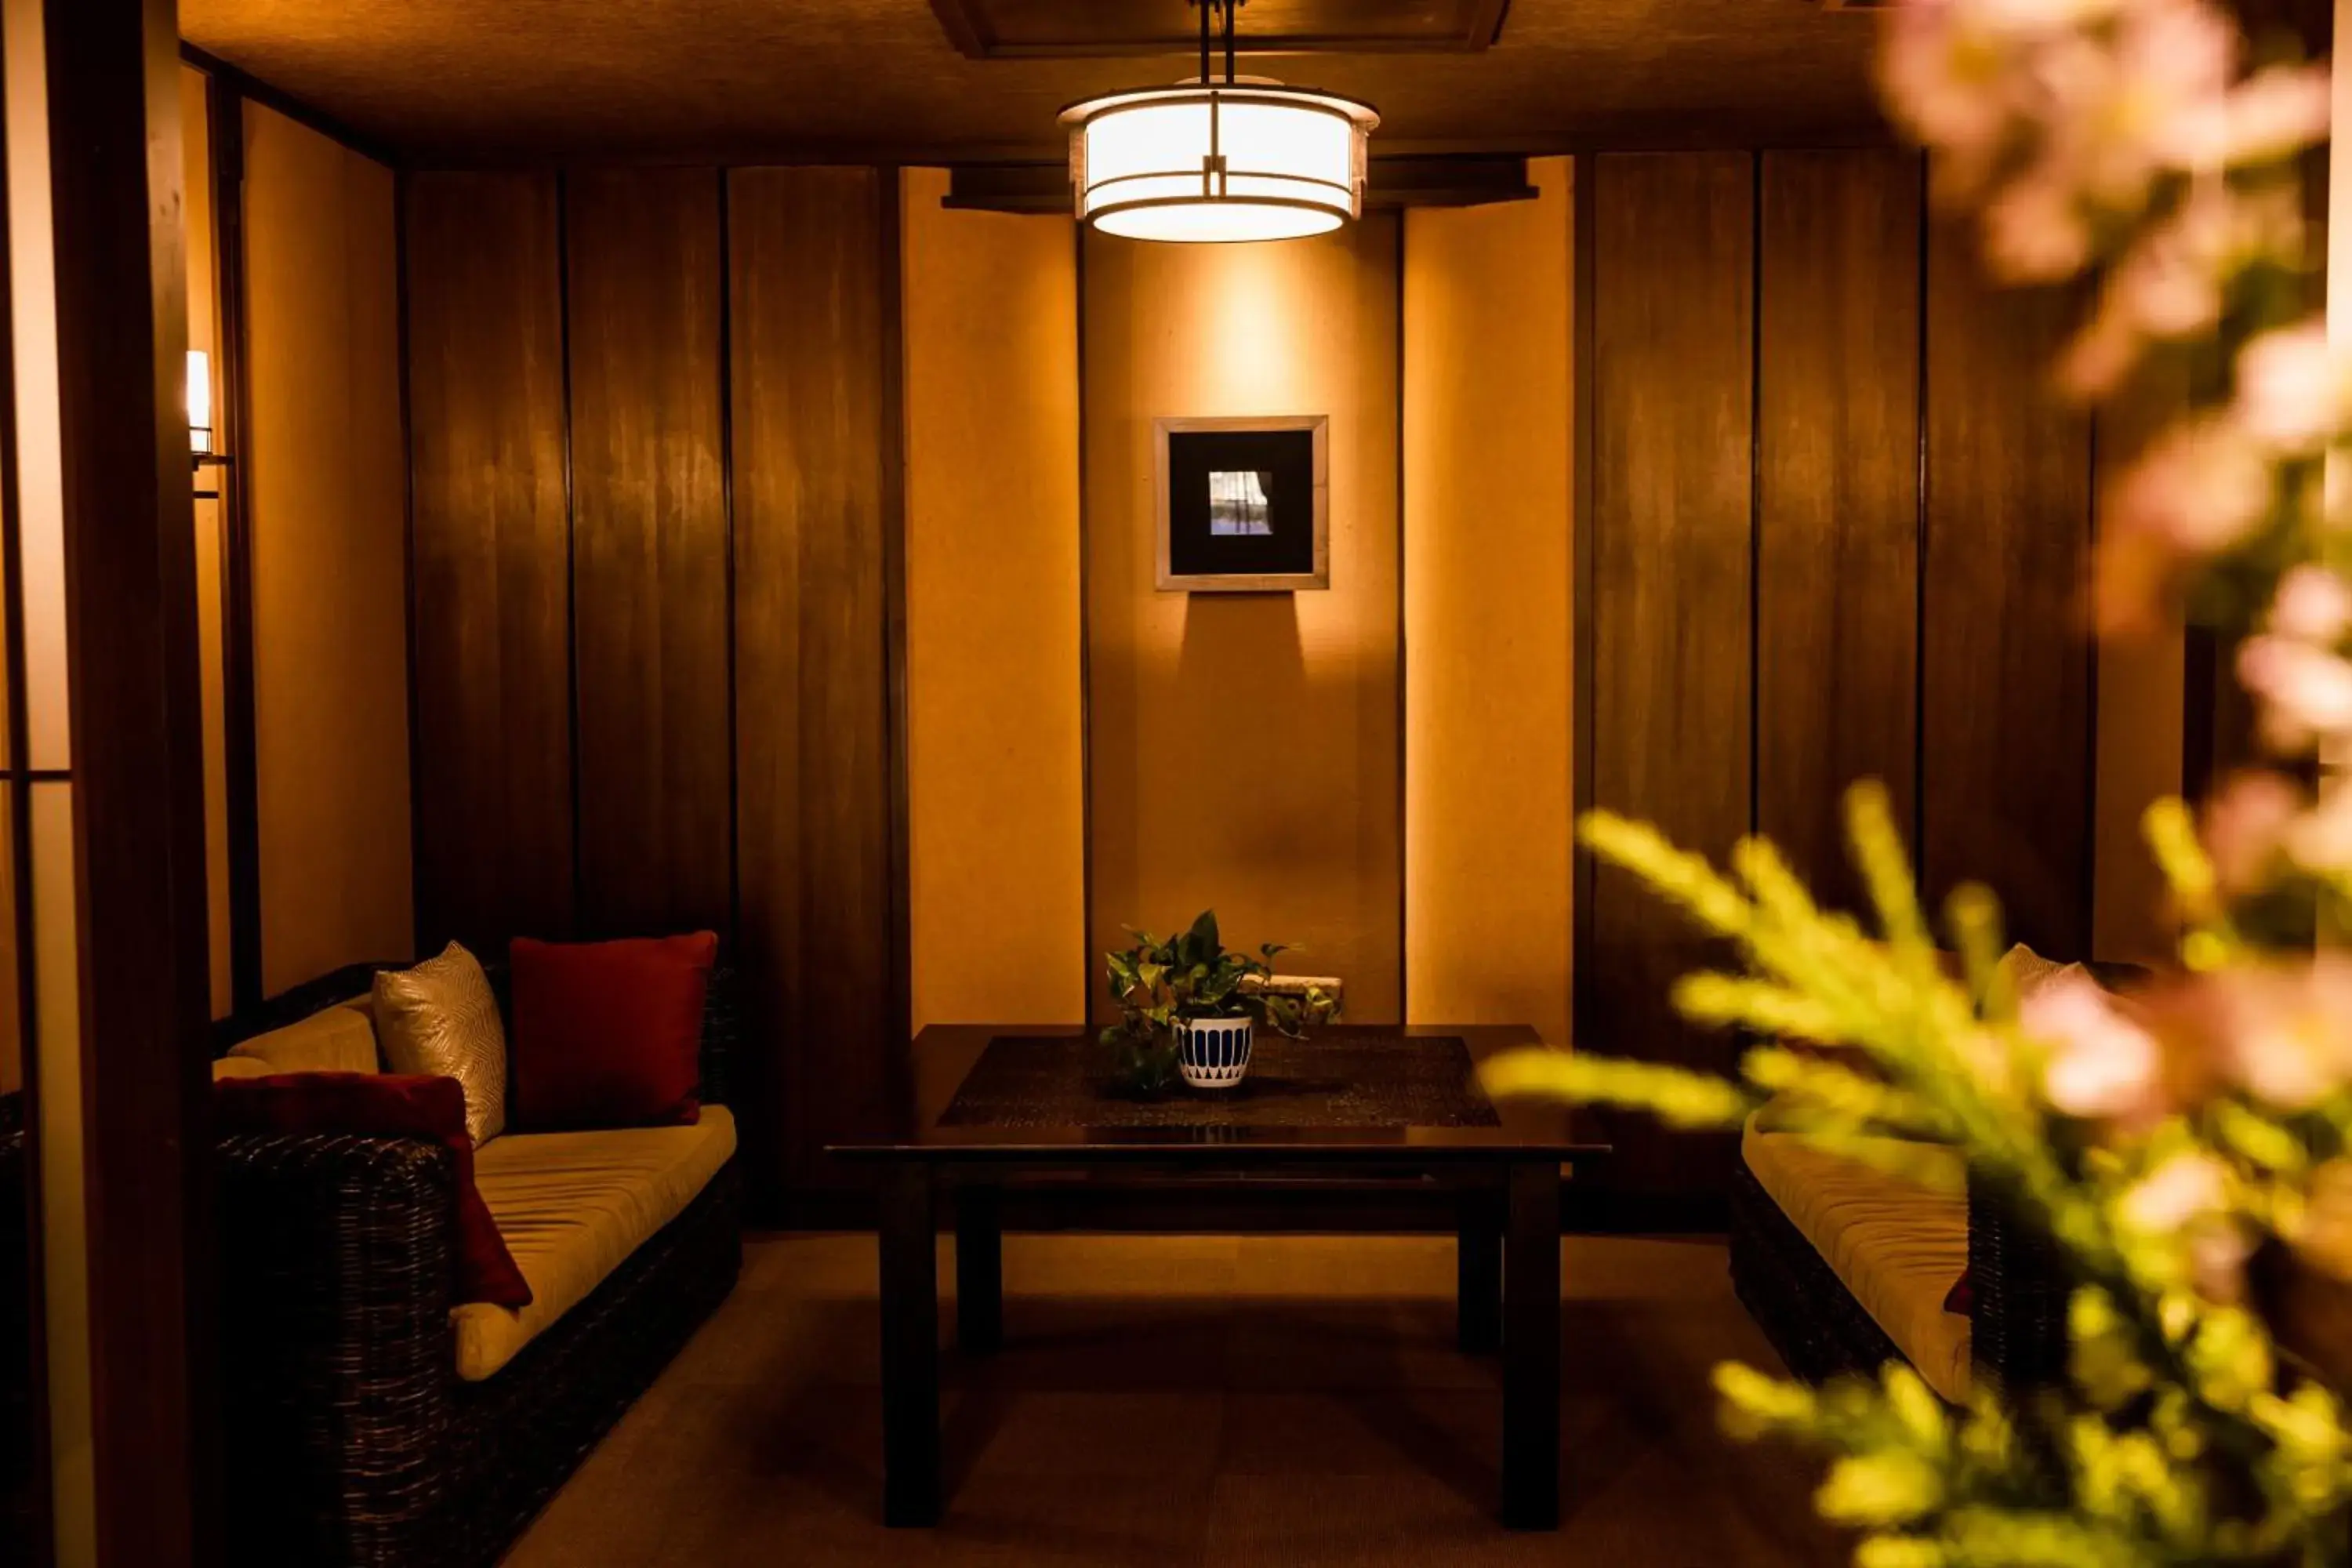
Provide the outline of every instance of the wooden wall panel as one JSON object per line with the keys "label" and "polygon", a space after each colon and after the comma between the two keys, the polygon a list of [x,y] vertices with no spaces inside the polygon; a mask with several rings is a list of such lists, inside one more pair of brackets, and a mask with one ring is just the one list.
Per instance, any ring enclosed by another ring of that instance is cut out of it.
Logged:
{"label": "wooden wall panel", "polygon": [[2092,661],[2083,590],[2090,537],[2091,447],[2085,423],[2063,411],[2046,389],[2046,371],[2069,332],[2075,304],[2061,294],[1997,290],[1982,280],[1966,237],[1935,225],[1927,266],[1927,521],[1924,570],[1921,837],[1924,888],[1937,904],[1956,883],[1980,879],[2002,898],[2011,937],[2062,960],[2088,957],[2092,758]]}
{"label": "wooden wall panel", "polygon": [[[2092,818],[2094,850],[2090,956],[2158,965],[2173,959],[2179,939],[2168,884],[2146,841],[2141,819],[2151,802],[2182,793],[2186,744],[2187,637],[2177,626],[2142,636],[2100,643],[2095,649],[2095,793]],[[2095,527],[2105,528],[2115,486],[2155,435],[2190,406],[2190,379],[2186,363],[2148,368],[2096,417]]]}
{"label": "wooden wall panel", "polygon": [[564,934],[572,926],[573,868],[565,423],[557,190],[551,175],[469,173],[417,174],[409,184],[407,234],[414,585],[412,610],[418,932],[424,949],[453,937],[496,954],[513,934]]}
{"label": "wooden wall panel", "polygon": [[1874,776],[1886,783],[1907,839],[1914,818],[1917,700],[1921,160],[1909,152],[1864,151],[1766,153],[1761,160],[1758,351],[1757,821],[1823,900],[1857,909],[1861,889],[1846,852],[1841,798],[1853,780]]}
{"label": "wooden wall panel", "polygon": [[759,989],[757,1021],[772,1069],[753,1110],[782,1142],[775,1176],[803,1191],[833,1182],[820,1152],[826,1140],[874,1124],[905,1055],[904,780],[895,741],[903,646],[896,179],[889,171],[845,168],[736,170],[729,181],[736,562],[739,858],[741,950]]}
{"label": "wooden wall panel", "polygon": [[[1718,856],[1750,826],[1750,616],[1754,161],[1745,153],[1604,155],[1594,161],[1592,202],[1591,440],[1588,551],[1590,778],[1583,787],[1591,805],[1650,819],[1683,845]],[[1577,1041],[1580,1048],[1720,1069],[1730,1058],[1726,1037],[1685,1028],[1666,1002],[1673,980],[1714,957],[1676,913],[1622,873],[1596,868],[1580,907]],[[1644,1191],[1715,1186],[1728,1162],[1727,1142],[1666,1136],[1614,1118],[1620,1143],[1611,1179]]]}
{"label": "wooden wall panel", "polygon": [[723,266],[719,174],[706,169],[617,171],[570,177],[566,185],[578,750],[579,925],[588,934],[636,934],[728,926],[732,886],[728,524],[721,405]]}

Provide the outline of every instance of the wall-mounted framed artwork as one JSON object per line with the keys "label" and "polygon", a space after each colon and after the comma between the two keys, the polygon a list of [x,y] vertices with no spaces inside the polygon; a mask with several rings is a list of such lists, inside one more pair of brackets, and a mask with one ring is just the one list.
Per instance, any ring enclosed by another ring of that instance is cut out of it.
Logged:
{"label": "wall-mounted framed artwork", "polygon": [[1328,415],[1260,417],[1162,417],[1154,421],[1157,498],[1156,587],[1171,592],[1284,592],[1329,588]]}

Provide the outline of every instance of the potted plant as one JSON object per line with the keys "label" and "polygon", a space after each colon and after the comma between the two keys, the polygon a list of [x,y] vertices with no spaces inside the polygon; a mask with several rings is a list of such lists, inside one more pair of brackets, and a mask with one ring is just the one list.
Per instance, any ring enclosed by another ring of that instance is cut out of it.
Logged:
{"label": "potted plant", "polygon": [[1196,1088],[1228,1088],[1246,1077],[1256,1021],[1296,1038],[1307,1023],[1327,1021],[1338,1011],[1332,999],[1318,986],[1295,994],[1272,990],[1269,961],[1287,948],[1280,943],[1264,943],[1256,959],[1223,948],[1214,911],[1207,910],[1183,934],[1166,940],[1129,927],[1136,945],[1105,954],[1111,995],[1121,1010],[1121,1021],[1103,1030],[1102,1042],[1115,1053],[1115,1075],[1130,1089],[1146,1094],[1160,1092],[1179,1077]]}

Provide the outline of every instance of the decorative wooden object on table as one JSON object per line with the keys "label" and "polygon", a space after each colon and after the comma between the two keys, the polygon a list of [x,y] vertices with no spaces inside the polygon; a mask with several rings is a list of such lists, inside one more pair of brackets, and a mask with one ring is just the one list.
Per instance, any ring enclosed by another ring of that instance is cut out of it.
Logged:
{"label": "decorative wooden object on table", "polygon": [[1251,1078],[1222,1094],[1139,1100],[1116,1092],[1106,1051],[1082,1029],[931,1025],[915,1039],[912,1079],[885,1137],[833,1147],[836,1156],[882,1165],[881,1259],[886,1521],[894,1526],[929,1526],[941,1514],[935,1205],[943,1186],[956,1194],[959,1342],[968,1354],[992,1350],[1002,1338],[1001,1190],[1026,1174],[1214,1171],[1240,1181],[1320,1165],[1443,1179],[1457,1189],[1460,1217],[1458,1331],[1463,1350],[1503,1352],[1502,1520],[1512,1527],[1547,1529],[1558,1524],[1559,1451],[1559,1167],[1607,1153],[1562,1107],[1489,1101],[1473,1076],[1477,1062],[1536,1040],[1525,1026],[1336,1027],[1260,1040]]}

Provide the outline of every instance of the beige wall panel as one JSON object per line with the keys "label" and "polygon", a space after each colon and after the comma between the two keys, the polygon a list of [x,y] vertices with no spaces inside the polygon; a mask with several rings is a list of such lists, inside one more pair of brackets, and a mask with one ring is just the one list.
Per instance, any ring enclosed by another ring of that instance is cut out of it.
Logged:
{"label": "beige wall panel", "polygon": [[36,1042],[39,1063],[37,1097],[44,1255],[40,1276],[45,1300],[49,1380],[47,1389],[56,1568],[96,1568],[97,1553],[93,1366],[89,1331],[91,1271],[87,1196],[86,1113],[83,1094],[79,888],[75,861],[76,787],[67,781],[32,784],[30,806]]}
{"label": "beige wall panel", "polygon": [[215,283],[215,233],[208,100],[209,78],[192,67],[183,66],[180,74],[182,126],[187,233],[186,258],[190,305],[188,315],[188,348],[212,353],[215,349],[219,317]]}
{"label": "beige wall panel", "polygon": [[[32,944],[37,1011],[28,1048],[38,1055],[37,1144],[43,1229],[37,1279],[44,1298],[53,1556],[57,1568],[85,1568],[98,1562],[89,1314],[89,1261],[85,1213],[84,1102],[71,783],[59,779],[31,785],[33,929],[23,937]],[[61,769],[69,764],[63,573],[64,552],[61,429],[43,9],[37,0],[7,0],[0,11],[0,70],[5,70],[10,294],[17,468],[10,476],[18,500],[28,753],[21,762],[35,768]]]}
{"label": "beige wall panel", "polygon": [[1573,580],[1571,502],[1572,172],[1565,157],[1530,163],[1538,201],[1482,207],[1416,209],[1408,215],[1404,252],[1404,489],[1406,993],[1413,1022],[1532,1023],[1552,1045],[1568,1044],[1570,1011]]}
{"label": "beige wall panel", "polygon": [[48,243],[52,211],[42,12],[39,0],[6,0],[5,63],[6,71],[7,197],[9,211],[12,341],[20,542],[22,637],[25,655],[27,755],[16,761],[28,767],[59,771],[71,765],[66,646],[63,493],[54,250]]}
{"label": "beige wall panel", "polygon": [[902,189],[907,493],[908,699],[913,1027],[938,1021],[1076,1022],[1086,1015],[1079,945],[1085,938],[1076,268],[1069,220],[944,210],[945,171],[908,171]]}
{"label": "beige wall panel", "polygon": [[252,508],[257,795],[263,985],[270,993],[358,959],[405,956],[413,942],[405,626],[404,463],[399,399],[397,265],[394,181],[390,171],[266,109],[247,106],[247,227],[252,419],[245,461]]}
{"label": "beige wall panel", "polygon": [[[1376,214],[1332,237],[1269,245],[1150,245],[1090,235],[1083,280],[1093,949],[1123,942],[1122,922],[1164,929],[1214,905],[1232,943],[1289,941],[1306,949],[1285,966],[1342,978],[1349,1014],[1368,1023],[1399,1019],[1402,1000],[1400,710],[1399,232],[1394,214]],[[1153,419],[1159,416],[1326,415],[1329,419],[1330,589],[1290,595],[1186,595],[1154,591]]]}

